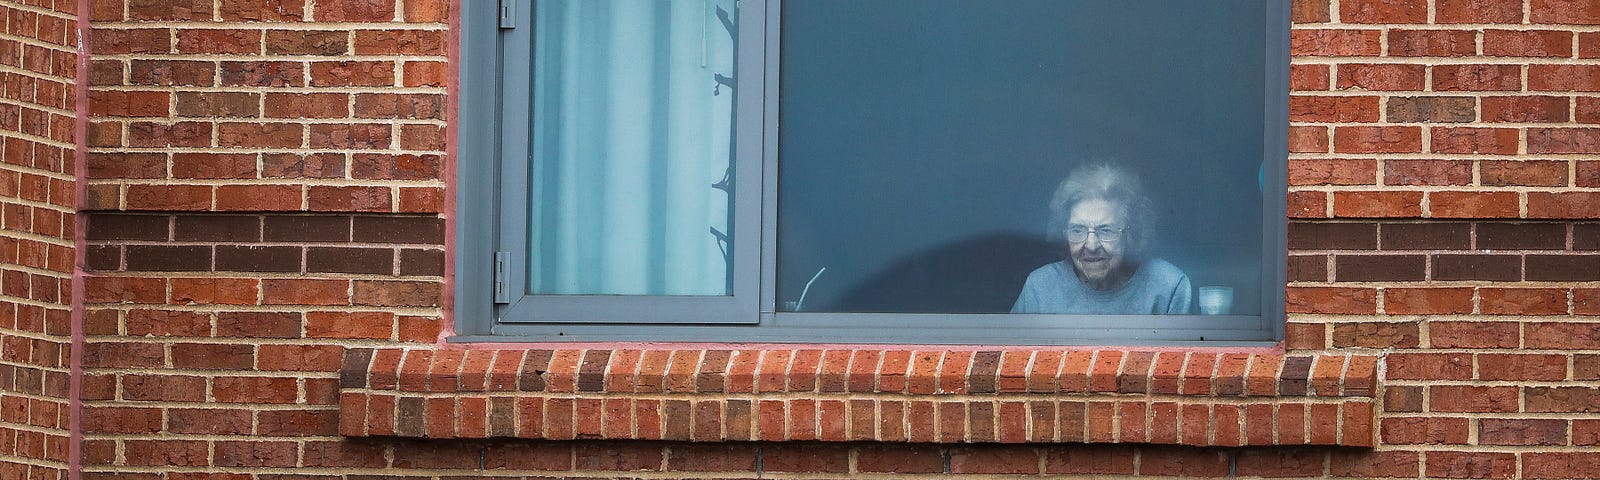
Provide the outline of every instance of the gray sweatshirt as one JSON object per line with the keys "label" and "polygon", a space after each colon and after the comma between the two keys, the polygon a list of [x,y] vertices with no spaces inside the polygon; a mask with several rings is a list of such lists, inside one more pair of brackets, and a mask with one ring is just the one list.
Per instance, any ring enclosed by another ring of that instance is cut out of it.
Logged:
{"label": "gray sweatshirt", "polygon": [[1182,271],[1170,263],[1159,259],[1151,259],[1144,262],[1121,288],[1103,291],[1091,289],[1078,278],[1068,260],[1048,264],[1033,271],[1029,276],[1011,311],[1017,313],[1110,314],[1191,314],[1192,291],[1190,281]]}

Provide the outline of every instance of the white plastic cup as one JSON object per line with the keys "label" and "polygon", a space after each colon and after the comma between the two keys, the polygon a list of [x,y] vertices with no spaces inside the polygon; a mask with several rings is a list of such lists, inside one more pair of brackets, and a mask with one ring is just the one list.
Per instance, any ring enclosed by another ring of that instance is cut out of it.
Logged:
{"label": "white plastic cup", "polygon": [[1233,287],[1205,286],[1198,289],[1198,302],[1201,313],[1205,315],[1225,315],[1231,313],[1234,296]]}

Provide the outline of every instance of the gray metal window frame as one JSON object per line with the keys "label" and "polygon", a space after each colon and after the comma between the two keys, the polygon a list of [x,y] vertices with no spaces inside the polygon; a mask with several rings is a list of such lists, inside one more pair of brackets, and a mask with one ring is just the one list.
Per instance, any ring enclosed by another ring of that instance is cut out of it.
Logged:
{"label": "gray metal window frame", "polygon": [[[519,28],[505,29],[493,2],[473,3],[461,9],[460,90],[457,139],[455,314],[456,342],[559,342],[584,341],[935,344],[1262,346],[1274,344],[1283,337],[1285,268],[1289,5],[1285,0],[1267,0],[1269,25],[1264,27],[1266,49],[1265,96],[1263,160],[1263,197],[1262,316],[1145,315],[815,313],[779,312],[775,308],[779,79],[778,75],[782,0],[740,0],[740,25],[761,24],[759,31],[740,31],[737,147],[739,194],[735,201],[737,238],[760,237],[759,246],[747,241],[735,245],[734,294],[727,297],[603,296],[519,296],[507,306],[495,304],[495,264],[500,259],[506,272],[526,271],[516,254],[496,256],[496,252],[526,251],[525,220],[525,193],[507,179],[525,178],[529,158],[525,141],[506,132],[526,131],[531,95],[507,87],[509,78],[526,81],[531,62],[506,62],[501,59],[530,54],[530,39],[532,0],[502,0]],[[524,292],[524,276],[506,274],[508,291]]]}

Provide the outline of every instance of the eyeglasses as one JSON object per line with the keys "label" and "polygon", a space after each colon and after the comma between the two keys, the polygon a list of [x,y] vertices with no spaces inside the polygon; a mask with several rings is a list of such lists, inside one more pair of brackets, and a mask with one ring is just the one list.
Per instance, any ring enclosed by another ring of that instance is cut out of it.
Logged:
{"label": "eyeglasses", "polygon": [[1066,235],[1068,242],[1076,244],[1086,242],[1091,233],[1101,242],[1106,243],[1118,242],[1126,228],[1122,227],[1106,226],[1100,226],[1092,228],[1074,225],[1067,228]]}

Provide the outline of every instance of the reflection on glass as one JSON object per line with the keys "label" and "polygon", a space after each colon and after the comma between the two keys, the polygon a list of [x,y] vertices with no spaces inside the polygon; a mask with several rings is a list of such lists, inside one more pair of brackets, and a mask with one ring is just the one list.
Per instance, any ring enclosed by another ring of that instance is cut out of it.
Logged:
{"label": "reflection on glass", "polygon": [[1050,204],[1051,219],[1048,231],[1052,239],[1064,242],[1069,258],[1037,268],[1029,275],[1011,313],[1139,314],[1190,314],[1192,291],[1187,275],[1169,262],[1148,256],[1156,212],[1135,177],[1123,170],[1107,165],[1096,165],[1075,170],[1058,187]]}
{"label": "reflection on glass", "polygon": [[532,142],[529,292],[541,294],[724,295],[731,291],[731,220],[734,89],[735,0],[542,0],[536,3],[536,17]]}
{"label": "reflection on glass", "polygon": [[[1089,284],[1116,285],[1130,293],[1146,274],[1154,286],[1128,308],[1055,306],[1048,311],[1199,314],[1199,287],[1231,287],[1233,315],[1260,315],[1263,255],[1261,167],[1265,140],[1266,5],[1269,0],[992,0],[809,0],[783,2],[779,121],[776,307],[789,312],[1003,313],[1048,305],[1027,305],[1024,284],[1042,266],[1060,269],[1059,283],[1079,282],[1081,297],[1096,292]],[[1116,216],[1126,206],[1082,204],[1081,231],[1049,228],[1052,196],[1071,172],[1099,164],[1139,177],[1156,224],[1140,229],[1139,219]],[[1027,288],[1064,297],[1063,289],[1041,284]],[[1084,239],[1076,259],[1068,236]]]}

